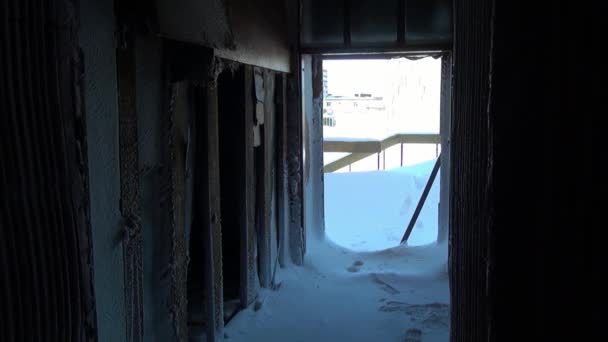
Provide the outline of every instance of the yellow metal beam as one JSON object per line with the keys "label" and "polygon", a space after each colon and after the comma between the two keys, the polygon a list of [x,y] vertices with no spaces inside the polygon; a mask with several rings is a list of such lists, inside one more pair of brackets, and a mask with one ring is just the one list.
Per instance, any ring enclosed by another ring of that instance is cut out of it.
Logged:
{"label": "yellow metal beam", "polygon": [[349,141],[345,140],[341,141],[335,141],[325,141],[323,146],[324,152],[338,152],[361,153],[377,153],[381,151],[382,143],[381,141],[375,141],[371,140],[367,141]]}
{"label": "yellow metal beam", "polygon": [[392,146],[399,144],[440,144],[440,134],[396,134],[381,141],[371,140],[329,140],[325,141],[323,146],[324,152],[345,152],[350,154],[329,164],[324,167],[324,172],[333,172],[374,154],[382,152]]}

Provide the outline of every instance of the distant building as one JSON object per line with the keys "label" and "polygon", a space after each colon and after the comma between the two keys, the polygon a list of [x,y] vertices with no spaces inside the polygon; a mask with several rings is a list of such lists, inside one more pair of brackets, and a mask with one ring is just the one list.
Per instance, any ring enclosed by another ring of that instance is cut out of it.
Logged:
{"label": "distant building", "polygon": [[340,96],[328,95],[324,97],[323,116],[323,126],[335,126],[337,118],[335,114],[342,115],[365,115],[383,113],[387,109],[383,97],[360,93],[353,96]]}
{"label": "distant building", "polygon": [[386,108],[383,97],[379,96],[373,96],[370,94],[361,93],[353,96],[339,96],[329,95],[324,98],[324,109],[326,109],[325,113],[330,115],[335,112],[346,113],[370,113],[374,111],[384,111]]}

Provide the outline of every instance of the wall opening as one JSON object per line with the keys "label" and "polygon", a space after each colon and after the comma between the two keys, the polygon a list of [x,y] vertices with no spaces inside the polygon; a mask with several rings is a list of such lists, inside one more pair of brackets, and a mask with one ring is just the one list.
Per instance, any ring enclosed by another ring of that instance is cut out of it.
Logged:
{"label": "wall opening", "polygon": [[442,58],[425,57],[417,59],[400,58],[384,59],[323,59],[323,98],[322,102],[325,223],[325,235],[336,244],[355,251],[373,251],[399,246],[428,183],[430,189],[407,241],[410,246],[430,244],[437,240],[439,219],[440,175],[435,175],[433,183],[428,182],[441,151],[440,120]]}
{"label": "wall opening", "polygon": [[241,218],[245,211],[244,203],[245,191],[243,181],[245,177],[245,151],[243,147],[245,143],[245,92],[244,69],[241,65],[236,71],[228,69],[219,75],[217,83],[218,88],[219,142],[220,170],[221,219],[222,239],[222,253],[224,316],[225,322],[229,321],[240,308],[241,302],[241,260],[241,237]]}
{"label": "wall opening", "polygon": [[207,102],[206,93],[202,87],[194,87],[192,92],[195,96],[196,141],[197,145],[194,161],[194,179],[193,208],[191,229],[189,243],[187,282],[188,331],[190,337],[204,336],[207,324],[206,306],[207,296],[205,289],[206,273],[211,271],[205,265],[205,244],[204,233],[206,229],[205,224],[205,218],[208,213],[197,208],[208,208],[207,192],[208,188],[206,180],[208,176],[208,170],[206,166],[208,157],[207,153],[208,145],[205,135],[207,128],[207,121],[203,119],[207,114],[205,109]]}
{"label": "wall opening", "polygon": [[[324,224],[331,213],[324,207],[330,195],[323,191],[330,181],[324,175],[324,147],[331,145],[323,140],[323,122],[328,123],[327,116],[323,120],[323,101],[332,91],[328,89],[323,90],[323,56],[304,54],[301,61],[302,81],[301,85],[302,105],[303,216],[306,242],[305,267],[279,269],[277,280],[286,284],[278,291],[268,292],[275,319],[259,320],[260,314],[242,315],[227,327],[230,336],[248,326],[248,340],[289,340],[296,336],[303,340],[347,340],[355,335],[357,340],[408,341],[420,340],[445,341],[449,339],[449,292],[447,268],[447,243],[411,247],[394,242],[390,247],[368,251],[356,250],[332,240],[329,226]],[[357,195],[358,182],[353,182],[339,194],[349,200]],[[403,187],[403,182],[397,182],[394,186],[381,188],[380,195],[384,196],[393,188]],[[366,215],[351,207],[347,207],[344,216]],[[437,62],[437,82],[441,84],[442,59]],[[325,175],[358,175],[366,172],[332,172]],[[364,90],[352,97],[362,102],[368,98]],[[437,116],[443,92],[437,87]],[[279,325],[292,321],[298,324],[291,324],[289,329],[274,329]],[[407,226],[407,218],[399,226],[399,239]],[[345,330],[345,322],[367,322],[362,325],[349,325]],[[343,147],[354,141],[347,139],[346,144],[339,141],[331,142]],[[433,149],[430,160],[435,159],[438,152]],[[358,73],[367,68],[360,67],[350,73]],[[438,122],[434,135],[440,135]],[[372,129],[369,125],[361,130],[366,132]],[[432,144],[438,144],[441,140],[436,137]],[[349,232],[350,226],[344,225],[345,232]],[[387,75],[379,75],[379,79],[386,79]],[[371,200],[382,202],[380,197]]]}

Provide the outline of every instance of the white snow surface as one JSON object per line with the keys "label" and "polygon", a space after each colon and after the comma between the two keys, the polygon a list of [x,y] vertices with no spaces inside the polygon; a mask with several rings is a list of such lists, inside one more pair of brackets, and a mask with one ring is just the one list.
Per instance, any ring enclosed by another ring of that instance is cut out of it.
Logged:
{"label": "white snow surface", "polygon": [[[327,237],[335,243],[355,251],[373,251],[398,246],[411,219],[435,162],[431,160],[420,164],[383,171],[325,173],[325,228]],[[408,240],[409,247],[433,243],[437,239],[438,219],[439,185],[440,173],[438,173],[424,205]]]}
{"label": "white snow surface", "polygon": [[449,341],[449,299],[447,265],[447,244],[413,247],[402,246],[375,252],[353,252],[327,241],[309,241],[304,266],[291,265],[278,269],[276,282],[282,283],[278,290],[261,289],[258,297],[263,304],[257,312],[253,305],[237,314],[225,327],[225,341],[320,341],[386,342],[395,341]]}

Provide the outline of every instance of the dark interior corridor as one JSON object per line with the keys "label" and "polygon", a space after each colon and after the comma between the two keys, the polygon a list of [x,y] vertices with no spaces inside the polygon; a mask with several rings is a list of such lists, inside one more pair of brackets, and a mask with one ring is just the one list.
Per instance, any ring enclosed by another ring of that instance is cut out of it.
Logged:
{"label": "dark interior corridor", "polygon": [[[600,4],[489,1],[409,0],[157,0],[150,2],[135,0],[4,0],[0,10],[0,341],[259,341],[505,341],[604,340],[594,335],[602,326],[599,246],[603,220],[591,220],[601,201],[597,168],[603,156],[596,122],[604,107],[601,42]],[[413,248],[403,245],[387,250],[358,255],[326,243],[323,184],[323,58],[390,58],[404,54],[411,58],[442,57],[442,114],[450,117],[442,163],[450,161],[441,176],[449,175],[447,213],[438,244]]]}

